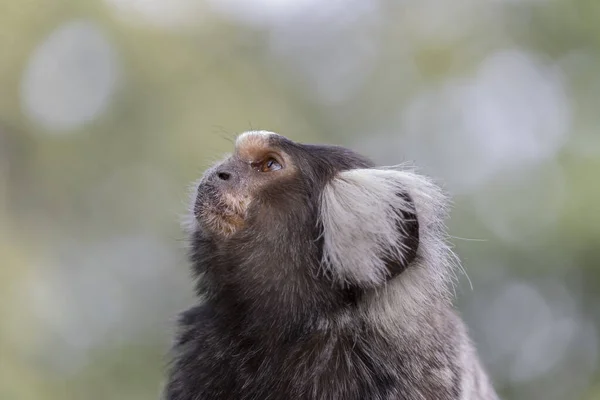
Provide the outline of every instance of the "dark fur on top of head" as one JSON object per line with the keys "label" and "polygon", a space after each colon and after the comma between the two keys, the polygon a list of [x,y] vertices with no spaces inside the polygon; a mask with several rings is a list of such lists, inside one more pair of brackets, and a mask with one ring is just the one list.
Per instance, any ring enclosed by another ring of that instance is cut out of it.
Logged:
{"label": "dark fur on top of head", "polygon": [[443,223],[446,213],[444,194],[430,180],[407,171],[376,168],[371,161],[343,147],[298,144],[276,134],[261,131],[244,133],[236,141],[236,153],[207,171],[196,187],[190,229],[192,248],[191,257],[202,303],[182,314],[165,396],[167,400],[226,399],[496,399],[471,345],[462,323],[452,310],[448,291],[454,258],[446,243]]}

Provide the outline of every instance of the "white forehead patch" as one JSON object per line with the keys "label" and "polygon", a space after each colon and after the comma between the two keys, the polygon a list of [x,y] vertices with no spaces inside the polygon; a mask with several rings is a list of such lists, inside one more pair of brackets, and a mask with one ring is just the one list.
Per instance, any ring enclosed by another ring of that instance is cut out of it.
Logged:
{"label": "white forehead patch", "polygon": [[263,130],[258,130],[256,131],[248,131],[244,132],[237,137],[236,142],[236,146],[241,144],[244,142],[255,139],[266,139],[270,136],[278,136],[278,134],[274,132]]}

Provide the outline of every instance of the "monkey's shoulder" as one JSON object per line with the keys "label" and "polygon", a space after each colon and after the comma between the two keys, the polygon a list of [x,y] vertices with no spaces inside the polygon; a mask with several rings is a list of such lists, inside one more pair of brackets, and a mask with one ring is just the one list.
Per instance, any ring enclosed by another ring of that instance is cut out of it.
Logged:
{"label": "monkey's shoulder", "polygon": [[174,351],[174,375],[170,381],[168,400],[209,399],[357,399],[460,399],[461,370],[458,338],[447,340],[452,336],[450,332],[423,332],[420,339],[402,336],[392,339],[370,329],[362,330],[357,327],[347,330],[327,330],[296,334],[285,337],[263,337],[225,330],[219,315],[209,307],[205,305],[190,309],[181,315],[179,332]]}

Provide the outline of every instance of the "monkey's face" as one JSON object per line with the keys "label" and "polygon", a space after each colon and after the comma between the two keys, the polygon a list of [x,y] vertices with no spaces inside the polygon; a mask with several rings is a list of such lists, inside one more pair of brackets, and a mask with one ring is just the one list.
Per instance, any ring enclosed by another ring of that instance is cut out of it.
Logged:
{"label": "monkey's face", "polygon": [[[237,138],[233,154],[207,171],[199,182],[194,200],[193,257],[197,272],[209,272],[205,280],[220,291],[229,290],[265,301],[265,293],[276,293],[271,302],[290,301],[295,295],[305,303],[311,299],[318,305],[324,298],[342,293],[349,287],[367,289],[380,286],[404,271],[417,256],[420,239],[417,202],[422,203],[421,217],[433,229],[438,229],[428,221],[433,209],[427,207],[442,198],[437,188],[423,178],[409,172],[375,168],[371,161],[343,147],[300,144],[270,132],[247,132]],[[342,291],[333,293],[335,286]]]}
{"label": "monkey's face", "polygon": [[267,132],[252,132],[241,135],[236,141],[235,152],[223,161],[206,171],[198,186],[194,207],[194,216],[205,231],[224,240],[249,227],[249,210],[268,207],[273,198],[269,198],[271,192],[276,197],[277,189],[297,178],[298,168],[289,151],[295,146],[292,142],[278,135]]}

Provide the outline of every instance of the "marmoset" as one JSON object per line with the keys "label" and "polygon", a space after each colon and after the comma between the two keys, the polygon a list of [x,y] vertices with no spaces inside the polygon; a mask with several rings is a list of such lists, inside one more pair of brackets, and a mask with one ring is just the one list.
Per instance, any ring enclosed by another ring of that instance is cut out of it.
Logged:
{"label": "marmoset", "polygon": [[189,224],[193,270],[199,304],[181,314],[163,394],[165,400],[296,400],[435,400],[458,399],[494,400],[498,398],[452,301],[452,280],[458,263],[446,239],[445,220],[448,212],[447,197],[433,181],[404,168],[379,168],[366,157],[339,146],[300,144],[274,132],[252,131],[237,136],[233,154],[207,170],[195,187]]}

